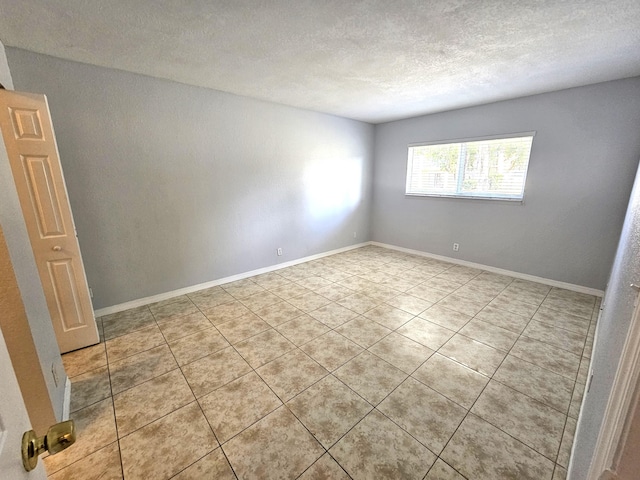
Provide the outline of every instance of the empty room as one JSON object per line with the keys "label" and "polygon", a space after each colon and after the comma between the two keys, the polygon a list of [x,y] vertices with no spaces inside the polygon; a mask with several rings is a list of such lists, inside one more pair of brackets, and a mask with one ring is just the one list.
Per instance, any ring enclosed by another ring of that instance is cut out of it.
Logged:
{"label": "empty room", "polygon": [[10,480],[260,479],[591,480],[636,479],[640,468],[640,309],[636,310],[640,288],[640,4],[636,1],[377,1],[109,2],[0,0],[0,263],[0,478]]}

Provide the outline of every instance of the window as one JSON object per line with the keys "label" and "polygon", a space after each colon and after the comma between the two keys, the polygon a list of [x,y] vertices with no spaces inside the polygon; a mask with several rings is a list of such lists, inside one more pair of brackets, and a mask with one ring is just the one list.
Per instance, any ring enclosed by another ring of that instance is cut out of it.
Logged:
{"label": "window", "polygon": [[437,142],[425,144],[410,145],[408,149],[408,159],[406,189],[406,195],[455,197],[512,200],[523,200],[526,176],[534,133],[522,133],[513,135],[447,142]]}

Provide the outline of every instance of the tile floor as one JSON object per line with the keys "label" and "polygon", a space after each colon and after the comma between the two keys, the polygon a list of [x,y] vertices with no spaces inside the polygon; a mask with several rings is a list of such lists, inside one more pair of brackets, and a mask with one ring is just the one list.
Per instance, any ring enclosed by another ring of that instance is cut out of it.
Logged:
{"label": "tile floor", "polygon": [[80,434],[76,446],[44,460],[51,479],[264,479],[275,478],[328,479],[564,479],[587,373],[599,303],[595,297],[373,246],[369,246],[97,319],[104,342],[62,357],[72,384],[72,414]]}

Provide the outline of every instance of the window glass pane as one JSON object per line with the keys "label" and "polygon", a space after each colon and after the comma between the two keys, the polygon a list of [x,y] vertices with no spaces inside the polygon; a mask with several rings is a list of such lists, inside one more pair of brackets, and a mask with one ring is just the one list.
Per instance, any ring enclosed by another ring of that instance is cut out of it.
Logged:
{"label": "window glass pane", "polygon": [[514,138],[492,139],[429,145],[421,145],[409,147],[406,193],[421,195],[467,196],[489,198],[522,199],[533,135]]}

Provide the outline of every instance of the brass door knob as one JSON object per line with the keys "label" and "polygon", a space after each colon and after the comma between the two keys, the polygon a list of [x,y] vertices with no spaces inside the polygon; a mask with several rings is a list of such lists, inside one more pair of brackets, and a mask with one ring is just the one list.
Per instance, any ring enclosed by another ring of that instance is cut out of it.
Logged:
{"label": "brass door knob", "polygon": [[36,467],[39,455],[47,451],[52,455],[56,454],[70,446],[75,442],[76,438],[75,426],[73,420],[69,420],[57,424],[50,427],[45,436],[37,437],[33,430],[24,433],[22,440],[22,455],[23,465],[26,471],[31,471]]}

